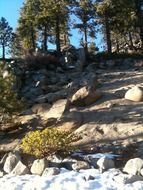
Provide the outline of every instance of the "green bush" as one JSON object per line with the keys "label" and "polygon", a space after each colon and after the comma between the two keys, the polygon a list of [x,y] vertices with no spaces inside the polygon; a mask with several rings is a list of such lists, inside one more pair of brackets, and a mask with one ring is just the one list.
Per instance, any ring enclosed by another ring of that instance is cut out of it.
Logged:
{"label": "green bush", "polygon": [[27,134],[22,140],[21,149],[22,147],[23,152],[34,156],[38,158],[42,158],[47,156],[56,155],[61,157],[65,157],[71,154],[71,152],[75,150],[75,146],[73,146],[70,144],[79,140],[79,137],[76,135],[70,132],[60,131],[58,129],[54,128],[47,128],[42,131],[39,130],[30,132],[28,133]]}
{"label": "green bush", "polygon": [[8,124],[12,123],[12,125],[15,121],[15,117],[21,112],[24,107],[24,102],[20,100],[18,100],[17,95],[12,88],[14,88],[13,87],[15,80],[14,76],[10,73],[10,70],[7,74],[7,76],[5,75],[4,77],[5,72],[7,72],[8,71],[3,68],[7,65],[6,64],[2,63],[0,65],[0,128],[4,125],[10,123]]}

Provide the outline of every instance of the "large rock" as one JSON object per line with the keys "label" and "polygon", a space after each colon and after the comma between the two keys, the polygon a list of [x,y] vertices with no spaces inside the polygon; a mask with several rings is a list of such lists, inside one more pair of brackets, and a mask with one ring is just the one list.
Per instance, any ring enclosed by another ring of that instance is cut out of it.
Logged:
{"label": "large rock", "polygon": [[67,110],[69,105],[69,101],[66,99],[61,99],[57,101],[56,101],[53,105],[48,112],[45,113],[44,117],[47,119],[53,118],[60,119],[62,116]]}
{"label": "large rock", "polygon": [[92,89],[95,90],[99,84],[99,81],[97,79],[97,74],[96,76],[95,72],[91,71],[93,72],[83,73],[83,77],[82,75],[80,83],[83,88],[85,86],[88,87],[88,89]]}
{"label": "large rock", "polygon": [[9,153],[8,157],[6,159],[3,169],[6,173],[10,173],[15,167],[20,160],[20,158],[19,154]]}
{"label": "large rock", "polygon": [[35,175],[42,175],[42,174],[45,169],[45,168],[49,166],[49,164],[46,158],[42,158],[44,159],[38,159],[33,162],[31,169],[31,173]]}
{"label": "large rock", "polygon": [[135,159],[131,159],[128,161],[127,162],[123,170],[125,172],[129,174],[136,175],[136,174],[140,174],[141,172],[142,167],[143,169],[143,160],[139,158],[133,158]]}
{"label": "large rock", "polygon": [[103,157],[102,157],[97,161],[97,165],[98,165],[101,172],[104,170],[108,170],[108,169],[116,167],[115,166],[114,161],[112,159],[108,158],[105,156]]}
{"label": "large rock", "polygon": [[50,103],[54,103],[56,101],[61,99],[65,99],[67,96],[67,92],[64,88],[63,90],[61,90],[57,92],[53,93],[49,93],[45,95],[42,95],[37,98],[33,101],[35,101],[35,103],[46,103],[46,102]]}
{"label": "large rock", "polygon": [[23,175],[31,173],[30,172],[27,166],[25,166],[20,160],[10,174],[15,175]]}
{"label": "large rock", "polygon": [[143,100],[143,92],[141,88],[137,86],[134,86],[134,87],[128,90],[125,94],[125,99],[137,102],[139,102]]}
{"label": "large rock", "polygon": [[101,92],[97,90],[93,89],[88,89],[88,87],[84,87],[80,88],[72,97],[71,100],[71,104],[75,105],[76,106],[87,106],[97,101],[101,96]]}

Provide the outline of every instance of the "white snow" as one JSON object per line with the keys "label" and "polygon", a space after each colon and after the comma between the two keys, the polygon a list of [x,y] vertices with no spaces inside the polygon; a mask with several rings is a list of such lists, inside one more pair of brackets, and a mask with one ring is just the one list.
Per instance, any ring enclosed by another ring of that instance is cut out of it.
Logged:
{"label": "white snow", "polygon": [[[47,177],[32,175],[15,176],[5,175],[4,177],[0,178],[0,190],[98,190],[143,190],[143,181],[141,182],[142,181],[135,182],[131,184],[118,183],[114,181],[113,177],[119,175],[121,172],[117,169],[111,169],[101,174],[100,174],[98,169],[94,169],[82,170],[78,172],[74,171],[69,171],[65,169],[62,168],[60,174],[55,176]],[[95,180],[84,180],[89,178],[88,177],[88,176],[93,176]]]}

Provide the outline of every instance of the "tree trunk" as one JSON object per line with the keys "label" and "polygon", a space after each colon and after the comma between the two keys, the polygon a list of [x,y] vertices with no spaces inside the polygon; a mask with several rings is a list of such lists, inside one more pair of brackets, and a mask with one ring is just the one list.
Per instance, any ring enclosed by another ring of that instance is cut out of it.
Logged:
{"label": "tree trunk", "polygon": [[67,36],[68,35],[64,34],[64,46],[68,45],[67,44]]}
{"label": "tree trunk", "polygon": [[59,18],[57,15],[56,22],[56,30],[55,28],[56,32],[56,47],[58,56],[59,58],[61,53],[60,40],[60,31],[59,22]]}
{"label": "tree trunk", "polygon": [[134,46],[133,41],[133,40],[131,32],[129,32],[129,38],[131,50],[137,51],[136,50],[138,49]]}
{"label": "tree trunk", "polygon": [[107,49],[107,50],[109,54],[112,53],[111,39],[111,34],[109,24],[109,19],[106,11],[105,14],[105,25],[106,35]]}
{"label": "tree trunk", "polygon": [[119,42],[117,38],[116,39],[116,50],[119,54],[120,49],[119,48]]}
{"label": "tree trunk", "polygon": [[140,34],[141,44],[142,52],[143,50],[143,26],[141,26],[140,29]]}
{"label": "tree trunk", "polygon": [[4,61],[5,57],[5,46],[6,45],[2,44],[2,58]]}
{"label": "tree trunk", "polygon": [[142,8],[143,4],[142,0],[136,0],[136,14],[138,18],[138,24],[140,32],[140,36],[141,44],[142,52],[143,50],[143,12]]}
{"label": "tree trunk", "polygon": [[129,32],[128,36],[129,34],[130,45],[131,49],[135,49],[134,48],[132,37],[131,32]]}
{"label": "tree trunk", "polygon": [[87,43],[88,45],[87,36],[87,31],[86,22],[84,25],[84,36],[85,46],[84,47],[85,51],[85,55],[87,55],[88,51],[88,47]]}
{"label": "tree trunk", "polygon": [[35,38],[35,32],[33,28],[33,27],[32,25],[31,32],[31,40],[32,44],[32,48],[35,52],[36,47]]}
{"label": "tree trunk", "polygon": [[47,45],[47,25],[45,25],[44,28],[43,42],[43,50],[46,52],[48,48]]}

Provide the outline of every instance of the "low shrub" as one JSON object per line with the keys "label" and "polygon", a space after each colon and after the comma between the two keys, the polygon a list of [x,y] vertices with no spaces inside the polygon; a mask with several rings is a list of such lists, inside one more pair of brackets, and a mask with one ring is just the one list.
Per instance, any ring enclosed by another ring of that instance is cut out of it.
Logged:
{"label": "low shrub", "polygon": [[61,157],[65,157],[69,155],[75,150],[75,146],[72,145],[72,143],[76,142],[79,140],[79,136],[76,135],[70,132],[60,131],[58,129],[54,128],[47,128],[41,131],[40,130],[34,131],[27,133],[25,137],[22,140],[21,149],[22,147],[23,152],[34,156],[38,158],[42,158],[47,156],[56,155]]}
{"label": "low shrub", "polygon": [[26,70],[35,70],[44,69],[42,68],[47,69],[51,68],[51,66],[52,64],[52,68],[57,66],[58,64],[59,66],[59,62],[57,58],[53,55],[48,54],[36,53],[38,54],[33,55],[35,54],[29,54],[24,57],[23,60],[25,67]]}

